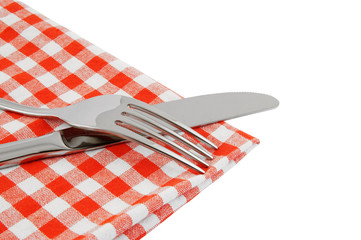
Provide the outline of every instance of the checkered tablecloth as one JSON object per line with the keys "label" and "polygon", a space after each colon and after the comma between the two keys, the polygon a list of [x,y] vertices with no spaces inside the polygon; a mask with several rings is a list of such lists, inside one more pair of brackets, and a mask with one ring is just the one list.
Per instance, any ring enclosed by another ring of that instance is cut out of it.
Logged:
{"label": "checkered tablecloth", "polygon": [[[140,239],[221,176],[238,162],[258,143],[257,139],[223,122],[196,129],[219,147],[214,153],[215,159],[210,162],[211,166],[204,175],[195,173],[179,163],[134,143],[122,144],[96,150],[34,162],[11,168],[0,170],[0,239],[46,239],[50,238],[69,239]],[[106,94],[116,94],[130,96],[151,104],[178,99],[181,97],[136,69],[126,64],[70,31],[47,18],[22,3],[11,0],[0,0],[0,97],[9,100],[31,106],[49,108],[62,107],[95,96]],[[4,143],[43,135],[68,126],[59,120],[34,118],[8,112],[0,111],[0,143]]]}

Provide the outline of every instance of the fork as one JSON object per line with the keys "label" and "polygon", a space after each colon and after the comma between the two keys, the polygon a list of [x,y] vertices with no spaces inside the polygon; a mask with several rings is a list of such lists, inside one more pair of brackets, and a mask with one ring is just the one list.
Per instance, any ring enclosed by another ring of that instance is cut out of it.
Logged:
{"label": "fork", "polygon": [[[74,127],[101,132],[117,136],[137,143],[174,159],[201,173],[206,173],[199,166],[165,147],[166,146],[170,147],[174,150],[208,167],[210,165],[202,159],[213,159],[212,154],[204,148],[195,144],[171,129],[167,125],[173,126],[212,148],[218,149],[216,145],[191,128],[173,118],[167,114],[150,105],[138,100],[129,97],[117,95],[103,95],[95,97],[61,108],[50,109],[31,107],[9,101],[4,99],[0,99],[0,109],[11,111],[31,116],[44,117],[54,117],[60,119]],[[191,149],[188,150],[165,136],[172,137]],[[164,144],[165,146],[150,140],[148,137],[155,139]],[[195,154],[191,150],[196,151],[199,155]]]}

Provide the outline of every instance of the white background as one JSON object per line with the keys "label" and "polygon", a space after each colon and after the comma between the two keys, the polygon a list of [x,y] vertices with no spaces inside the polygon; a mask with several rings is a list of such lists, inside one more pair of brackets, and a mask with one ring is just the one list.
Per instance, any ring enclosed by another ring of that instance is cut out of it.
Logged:
{"label": "white background", "polygon": [[65,0],[59,1],[37,0],[22,0],[28,5],[131,65],[185,97],[218,92],[241,91],[251,91],[271,94],[281,101],[279,109],[229,121],[234,126],[261,139],[261,144],[225,175],[144,238],[161,240],[196,239],[235,239],[254,240],[275,239],[279,240],[300,239],[361,239],[361,195],[360,112],[361,96],[360,92],[361,68],[361,5],[359,1],[308,0],[296,1],[267,0],[235,1],[185,0],[181,1],[139,0]]}

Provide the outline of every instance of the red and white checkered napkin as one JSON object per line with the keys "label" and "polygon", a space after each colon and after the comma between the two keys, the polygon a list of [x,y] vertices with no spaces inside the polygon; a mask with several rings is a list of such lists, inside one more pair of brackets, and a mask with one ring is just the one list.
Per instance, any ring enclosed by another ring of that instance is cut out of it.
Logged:
{"label": "red and white checkered napkin", "polygon": [[[177,162],[133,143],[119,145],[72,155],[44,160],[6,169],[0,171],[0,239],[45,239],[49,238],[70,239],[76,238],[103,239],[139,239],[154,228],[178,209],[189,201],[238,162],[253,146],[257,145],[258,140],[222,122],[196,129],[219,146],[206,174],[196,174]],[[27,105],[50,108],[61,107],[84,99],[103,94],[117,94],[126,95],[153,104],[181,98],[181,97],[142,73],[43,16],[21,3],[10,0],[0,0],[0,97]],[[0,111],[0,143],[4,143],[43,135],[67,126],[59,120],[41,119]]]}

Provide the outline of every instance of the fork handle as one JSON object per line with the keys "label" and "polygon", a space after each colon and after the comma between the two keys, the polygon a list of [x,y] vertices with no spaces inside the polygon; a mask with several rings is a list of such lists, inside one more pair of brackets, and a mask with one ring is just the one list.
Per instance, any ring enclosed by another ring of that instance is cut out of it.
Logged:
{"label": "fork handle", "polygon": [[4,99],[0,99],[0,109],[6,110],[31,116],[48,117],[57,117],[53,109],[48,109],[33,107],[28,106],[13,102]]}
{"label": "fork handle", "polygon": [[8,143],[0,144],[0,169],[17,165],[21,163],[24,163],[37,160],[43,157],[48,157],[53,154],[61,152],[66,153],[69,149],[63,142],[61,134],[58,132],[53,133],[44,135],[40,137],[26,139]]}

